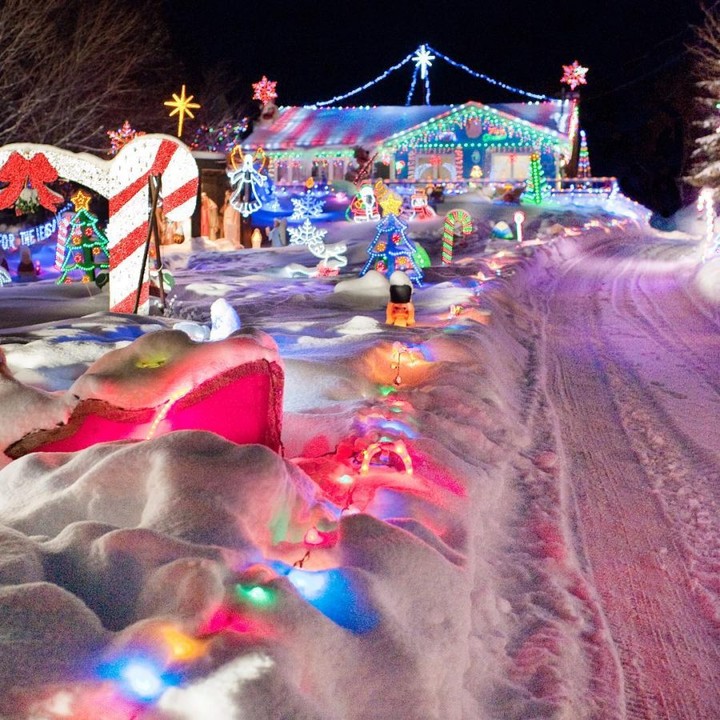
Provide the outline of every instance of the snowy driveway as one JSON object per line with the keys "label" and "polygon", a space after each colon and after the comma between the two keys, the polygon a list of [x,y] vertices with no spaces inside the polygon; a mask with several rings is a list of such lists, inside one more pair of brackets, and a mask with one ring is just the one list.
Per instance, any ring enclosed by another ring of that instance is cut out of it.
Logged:
{"label": "snowy driveway", "polygon": [[524,301],[534,306],[539,374],[535,403],[546,406],[546,417],[554,428],[569,519],[579,555],[598,592],[612,638],[607,649],[623,667],[619,679],[611,664],[599,663],[596,682],[607,696],[617,691],[628,718],[701,720],[720,717],[720,646],[716,637],[720,615],[720,442],[716,431],[720,408],[720,325],[717,314],[701,304],[690,290],[696,259],[692,247],[683,241],[603,237],[585,253],[566,252],[551,274],[535,270]]}

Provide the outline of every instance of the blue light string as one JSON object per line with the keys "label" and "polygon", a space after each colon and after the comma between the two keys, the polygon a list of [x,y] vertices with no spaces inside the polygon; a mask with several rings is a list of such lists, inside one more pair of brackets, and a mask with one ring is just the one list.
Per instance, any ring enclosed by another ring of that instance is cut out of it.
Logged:
{"label": "blue light string", "polygon": [[457,62],[426,44],[428,50],[436,54],[436,56],[454,66],[467,72],[475,77],[483,80],[492,84],[517,93],[539,100],[551,100],[548,96],[525,91],[489,77],[489,76],[476,72],[465,65]]}
{"label": "blue light string", "polygon": [[417,64],[413,73],[411,85],[406,99],[406,106],[409,106],[411,102],[411,99],[415,89],[418,75],[419,71],[419,67]]}
{"label": "blue light string", "polygon": [[383,73],[374,79],[355,89],[345,94],[334,97],[328,100],[315,103],[304,107],[319,107],[329,105],[338,102],[358,93],[370,87],[380,81],[384,79],[390,74],[412,60],[412,54],[408,54],[404,59],[395,65],[389,68]]}
{"label": "blue light string", "polygon": [[[476,72],[467,66],[452,59],[428,45],[425,45],[426,49],[455,67],[465,71],[474,77],[510,91],[538,100],[552,100],[549,96],[526,91],[494,79],[484,74]],[[414,58],[413,54],[408,54],[403,60],[384,71],[381,75],[345,94],[336,96],[330,99],[303,106],[309,108],[326,106],[343,100],[367,89],[387,77],[393,72],[402,67]],[[406,106],[410,104],[417,80],[417,76],[420,65],[416,64],[409,92],[406,101]],[[430,105],[430,80],[428,72],[425,79],[425,104]]]}

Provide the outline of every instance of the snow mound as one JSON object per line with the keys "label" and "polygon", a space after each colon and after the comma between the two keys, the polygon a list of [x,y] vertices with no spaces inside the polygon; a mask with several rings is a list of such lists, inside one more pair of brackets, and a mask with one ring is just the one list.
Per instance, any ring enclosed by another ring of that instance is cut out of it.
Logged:
{"label": "snow mound", "polygon": [[694,277],[694,286],[703,299],[708,302],[715,305],[720,305],[720,257],[715,257],[700,265]]}

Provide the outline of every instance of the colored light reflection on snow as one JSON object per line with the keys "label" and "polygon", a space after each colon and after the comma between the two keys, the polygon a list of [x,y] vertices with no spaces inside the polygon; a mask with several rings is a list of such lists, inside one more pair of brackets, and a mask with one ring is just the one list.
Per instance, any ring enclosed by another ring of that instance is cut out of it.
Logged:
{"label": "colored light reflection on snow", "polygon": [[120,658],[100,669],[100,675],[105,679],[112,680],[121,693],[139,702],[150,703],[158,699],[168,687],[178,684],[178,678],[163,671],[161,667],[154,661],[148,658],[135,656]]}
{"label": "colored light reflection on snow", "polygon": [[287,566],[279,562],[274,562],[273,566],[281,574],[285,575],[301,597],[321,613],[338,625],[359,635],[371,631],[378,623],[378,615],[370,605],[358,582],[344,568],[336,568],[318,571],[310,571]]}
{"label": "colored light reflection on snow", "polygon": [[190,636],[170,625],[165,625],[160,628],[159,632],[169,653],[171,661],[187,661],[195,659],[205,654],[206,648],[206,643],[198,640]]}
{"label": "colored light reflection on snow", "polygon": [[277,592],[272,588],[265,587],[258,585],[249,585],[237,584],[235,588],[236,596],[241,600],[259,608],[268,608],[274,606],[277,600]]}
{"label": "colored light reflection on snow", "polygon": [[418,437],[418,433],[406,423],[394,419],[392,420],[384,420],[377,423],[377,427],[385,431],[394,431],[407,437],[412,439]]}

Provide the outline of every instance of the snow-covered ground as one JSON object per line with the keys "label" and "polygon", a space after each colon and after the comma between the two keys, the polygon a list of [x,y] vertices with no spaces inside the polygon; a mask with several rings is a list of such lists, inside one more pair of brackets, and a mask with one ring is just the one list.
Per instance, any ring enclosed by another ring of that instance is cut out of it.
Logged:
{"label": "snow-covered ground", "polygon": [[[720,444],[715,429],[720,407],[720,323],[717,262],[700,267],[700,229],[689,210],[685,231],[661,235],[647,226],[643,210],[627,202],[528,210],[524,245],[490,238],[491,225],[517,209],[468,199],[454,201],[473,215],[479,231],[456,250],[452,267],[439,264],[442,219],[410,225],[434,261],[415,295],[416,327],[384,325],[386,297],[334,288],[363,266],[371,225],[331,224],[326,242],[347,242],[349,263],[337,278],[292,278],[286,268],[317,263],[305,247],[235,251],[195,243],[165,257],[177,280],[165,318],[109,315],[105,293],[47,283],[0,288],[0,344],[8,363],[0,375],[0,444],[6,450],[35,429],[52,430],[99,387],[117,407],[136,402],[171,413],[175,386],[136,386],[138,341],[196,383],[232,364],[238,338],[258,337],[270,359],[276,351],[284,368],[283,457],[260,445],[240,445],[202,429],[150,434],[151,439],[100,444],[74,452],[5,457],[0,475],[0,716],[14,719],[301,720],[487,720],[658,718],[695,720],[720,718]],[[199,338],[216,299],[226,298],[242,320],[240,335],[189,349],[162,332],[177,325]],[[376,441],[385,449],[363,473],[362,454]],[[183,357],[202,358],[203,378]]]}

